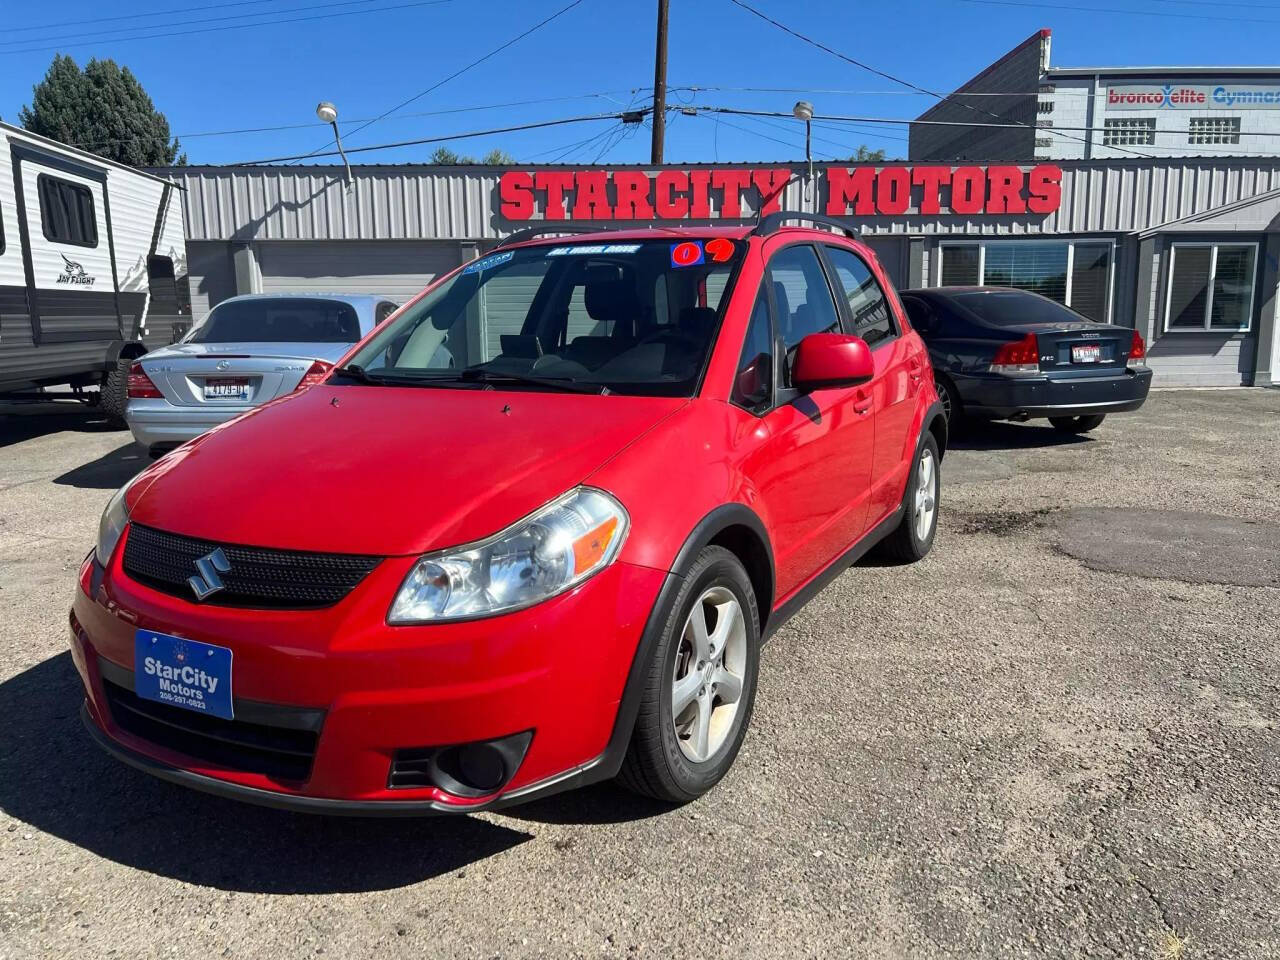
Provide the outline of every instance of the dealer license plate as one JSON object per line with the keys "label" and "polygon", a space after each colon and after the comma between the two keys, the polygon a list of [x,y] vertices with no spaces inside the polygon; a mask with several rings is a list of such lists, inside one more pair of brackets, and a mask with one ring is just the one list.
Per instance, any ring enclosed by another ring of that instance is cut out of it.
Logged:
{"label": "dealer license plate", "polygon": [[249,382],[247,378],[207,378],[204,383],[204,399],[233,399],[248,400]]}
{"label": "dealer license plate", "polygon": [[1071,346],[1071,358],[1073,363],[1098,363],[1101,359],[1101,345],[1097,344],[1085,344]]}
{"label": "dealer license plate", "polygon": [[231,685],[232,653],[230,649],[201,642],[140,629],[135,633],[135,693],[142,698],[230,720],[234,717]]}

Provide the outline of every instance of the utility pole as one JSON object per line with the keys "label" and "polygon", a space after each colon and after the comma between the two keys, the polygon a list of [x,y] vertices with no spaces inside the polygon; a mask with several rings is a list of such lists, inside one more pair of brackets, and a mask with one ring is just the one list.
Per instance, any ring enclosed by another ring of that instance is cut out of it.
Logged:
{"label": "utility pole", "polygon": [[663,163],[665,125],[668,17],[669,0],[658,0],[657,33],[655,59],[655,71],[652,125],[651,163],[656,164]]}

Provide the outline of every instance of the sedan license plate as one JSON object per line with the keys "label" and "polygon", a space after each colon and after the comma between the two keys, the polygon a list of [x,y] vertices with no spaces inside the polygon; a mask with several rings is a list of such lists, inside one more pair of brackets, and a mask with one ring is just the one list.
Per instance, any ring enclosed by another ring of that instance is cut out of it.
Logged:
{"label": "sedan license plate", "polygon": [[204,383],[204,399],[234,399],[247,400],[249,383],[248,378],[207,378]]}
{"label": "sedan license plate", "polygon": [[1100,344],[1084,344],[1071,346],[1071,358],[1073,363],[1095,363],[1100,362],[1102,350]]}
{"label": "sedan license plate", "polygon": [[142,698],[230,720],[234,717],[231,685],[232,653],[230,649],[201,642],[141,629],[135,633],[135,694]]}

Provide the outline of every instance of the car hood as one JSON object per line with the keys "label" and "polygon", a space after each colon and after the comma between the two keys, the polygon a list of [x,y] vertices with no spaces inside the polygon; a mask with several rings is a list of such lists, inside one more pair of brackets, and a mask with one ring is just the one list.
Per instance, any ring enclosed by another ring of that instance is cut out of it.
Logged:
{"label": "car hood", "polygon": [[158,360],[222,356],[300,358],[324,360],[334,364],[353,348],[353,343],[313,342],[236,342],[232,343],[178,343],[152,351],[143,358],[146,363]]}
{"label": "car hood", "polygon": [[155,463],[129,504],[132,521],[184,535],[222,542],[302,550],[387,556],[416,554],[486,538],[578,484],[625,447],[689,401],[680,399],[463,389],[320,385],[271,403],[215,429]]}

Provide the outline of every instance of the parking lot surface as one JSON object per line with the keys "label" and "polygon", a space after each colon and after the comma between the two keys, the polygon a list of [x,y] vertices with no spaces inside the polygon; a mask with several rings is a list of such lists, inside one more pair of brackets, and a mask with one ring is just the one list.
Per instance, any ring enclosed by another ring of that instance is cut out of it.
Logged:
{"label": "parking lot surface", "polygon": [[111,491],[147,462],[127,437],[83,415],[35,408],[0,417],[0,957],[520,957],[819,956],[1280,957],[1280,390],[1158,391],[1138,414],[1112,417],[1093,435],[1069,438],[1039,424],[999,424],[961,436],[943,463],[942,523],[932,555],[913,567],[863,561],[828,587],[765,648],[754,722],[736,766],[717,790],[683,809],[661,808],[605,785],[499,814],[415,821],[323,819],[239,805],[160,783],[101,754],[79,724],[80,686],[66,649],[66,614],[78,567]]}

